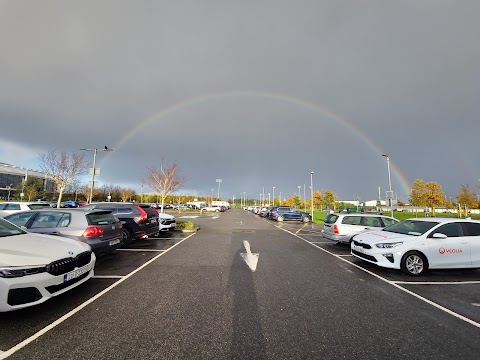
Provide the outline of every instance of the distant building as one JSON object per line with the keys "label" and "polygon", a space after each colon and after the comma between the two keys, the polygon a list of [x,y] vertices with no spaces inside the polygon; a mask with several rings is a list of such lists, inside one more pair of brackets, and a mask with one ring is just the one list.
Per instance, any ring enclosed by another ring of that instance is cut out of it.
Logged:
{"label": "distant building", "polygon": [[23,183],[29,176],[34,177],[39,179],[43,183],[45,192],[53,192],[55,188],[54,183],[48,178],[46,174],[40,171],[30,169],[4,163],[0,163],[0,198],[4,199],[8,198],[10,191],[10,198],[14,197],[12,196],[18,197],[17,191],[18,185]]}

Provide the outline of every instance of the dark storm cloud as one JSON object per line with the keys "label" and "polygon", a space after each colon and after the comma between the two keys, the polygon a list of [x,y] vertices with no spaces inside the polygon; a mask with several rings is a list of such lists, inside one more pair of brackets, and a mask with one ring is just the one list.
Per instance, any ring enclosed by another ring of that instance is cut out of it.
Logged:
{"label": "dark storm cloud", "polygon": [[[379,185],[384,192],[387,186],[386,164],[380,153],[387,152],[394,166],[393,186],[402,198],[408,185],[400,182],[402,172],[409,183],[417,177],[440,183],[449,195],[455,196],[460,184],[475,184],[479,174],[476,164],[480,84],[480,47],[475,37],[479,30],[480,3],[473,1],[241,1],[81,1],[33,1],[0,1],[0,117],[2,121],[2,162],[33,167],[40,151],[122,144],[104,159],[99,155],[103,182],[139,187],[147,165],[156,165],[161,157],[178,161],[184,174],[189,178],[185,191],[196,190],[207,194],[216,187],[215,178],[222,178],[225,197],[245,191],[253,196],[267,186],[291,195],[309,179],[310,171],[315,171],[315,189],[332,189],[343,199],[358,194],[364,199],[377,198]],[[154,119],[140,129],[139,124],[147,118]],[[234,96],[235,91],[249,93],[253,96]]]}

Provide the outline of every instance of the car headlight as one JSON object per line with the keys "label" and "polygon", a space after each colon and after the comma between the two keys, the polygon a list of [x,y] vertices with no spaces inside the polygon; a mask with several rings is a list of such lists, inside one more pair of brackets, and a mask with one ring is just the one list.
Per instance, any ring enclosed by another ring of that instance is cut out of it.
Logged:
{"label": "car headlight", "polygon": [[3,278],[13,278],[36,274],[44,272],[46,272],[46,268],[45,266],[42,266],[38,267],[25,268],[11,267],[0,267],[0,277]]}
{"label": "car headlight", "polygon": [[397,242],[393,243],[379,243],[374,245],[378,248],[387,249],[393,248],[395,247],[403,244],[403,242]]}

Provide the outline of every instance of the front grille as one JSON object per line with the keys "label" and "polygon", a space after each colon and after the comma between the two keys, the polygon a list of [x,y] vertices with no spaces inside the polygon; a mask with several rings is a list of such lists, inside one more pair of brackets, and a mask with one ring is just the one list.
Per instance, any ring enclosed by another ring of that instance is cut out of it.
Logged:
{"label": "front grille", "polygon": [[23,288],[13,289],[9,290],[7,303],[11,306],[18,305],[34,302],[42,298],[42,296],[37,288],[33,287]]}
{"label": "front grille", "polygon": [[91,259],[91,252],[89,251],[79,254],[75,259],[75,264],[77,268],[79,268],[90,263]]}
{"label": "front grille", "polygon": [[73,270],[74,270],[75,266],[75,259],[73,258],[63,258],[65,259],[58,260],[53,262],[48,265],[47,266],[47,272],[55,276],[59,275],[64,274]]}
{"label": "front grille", "polygon": [[76,283],[81,280],[88,276],[90,272],[87,272],[78,277],[63,283],[62,284],[54,285],[46,287],[46,290],[53,294]]}
{"label": "front grille", "polygon": [[66,258],[59,260],[53,262],[47,265],[47,272],[55,276],[61,275],[69,272],[75,269],[75,267],[79,268],[90,263],[92,254],[90,250],[85,252],[81,253],[74,258]]}
{"label": "front grille", "polygon": [[363,243],[361,243],[357,241],[353,240],[354,245],[357,246],[362,247],[366,249],[370,249],[372,248],[371,245]]}
{"label": "front grille", "polygon": [[359,251],[353,250],[352,249],[352,254],[353,254],[364,259],[374,262],[377,262],[377,259],[373,256],[358,252]]}

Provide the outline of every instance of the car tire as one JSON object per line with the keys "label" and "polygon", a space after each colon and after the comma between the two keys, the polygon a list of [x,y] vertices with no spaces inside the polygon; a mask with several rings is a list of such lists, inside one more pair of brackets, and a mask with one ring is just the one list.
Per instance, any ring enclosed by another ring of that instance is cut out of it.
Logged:
{"label": "car tire", "polygon": [[123,228],[121,229],[122,237],[122,242],[120,246],[123,246],[129,243],[130,243],[132,238],[130,233],[127,229]]}
{"label": "car tire", "polygon": [[403,256],[401,260],[401,270],[406,274],[413,276],[419,276],[425,273],[428,268],[428,263],[424,255],[417,251],[410,251]]}
{"label": "car tire", "polygon": [[303,223],[307,223],[311,221],[310,220],[309,216],[303,216],[301,220]]}
{"label": "car tire", "polygon": [[278,215],[276,220],[279,222],[280,222],[284,221],[284,217],[282,215]]}

